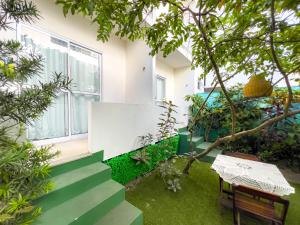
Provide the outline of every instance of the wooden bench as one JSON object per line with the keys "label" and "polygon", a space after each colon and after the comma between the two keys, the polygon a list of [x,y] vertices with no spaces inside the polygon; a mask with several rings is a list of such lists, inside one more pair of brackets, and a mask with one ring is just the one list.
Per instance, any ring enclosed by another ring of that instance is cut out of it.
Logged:
{"label": "wooden bench", "polygon": [[[234,225],[240,225],[240,213],[241,211],[249,213],[256,216],[272,222],[272,224],[280,224],[284,225],[286,216],[288,209],[289,205],[289,201],[281,198],[280,196],[275,195],[258,190],[253,189],[242,186],[232,186],[233,194],[233,211]],[[282,205],[281,211],[280,215],[277,215],[275,208],[274,203],[277,203]],[[253,196],[258,197],[253,199]]]}
{"label": "wooden bench", "polygon": [[230,156],[244,159],[249,160],[256,161],[260,161],[260,159],[255,155],[249,154],[238,152],[227,152],[224,154]]}

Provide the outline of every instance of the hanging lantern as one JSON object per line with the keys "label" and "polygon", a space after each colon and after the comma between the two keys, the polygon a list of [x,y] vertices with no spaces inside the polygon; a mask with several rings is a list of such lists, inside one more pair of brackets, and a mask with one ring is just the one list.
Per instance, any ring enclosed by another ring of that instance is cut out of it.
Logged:
{"label": "hanging lantern", "polygon": [[266,80],[263,74],[255,74],[257,75],[252,75],[248,83],[243,87],[244,96],[249,98],[262,97],[270,96],[272,93],[273,88],[271,84],[271,82]]}

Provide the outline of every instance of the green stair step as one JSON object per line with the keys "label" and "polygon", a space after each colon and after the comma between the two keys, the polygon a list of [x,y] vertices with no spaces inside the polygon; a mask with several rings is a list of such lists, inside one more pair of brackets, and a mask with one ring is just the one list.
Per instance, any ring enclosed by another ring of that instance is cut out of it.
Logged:
{"label": "green stair step", "polygon": [[[198,144],[204,141],[204,138],[200,136],[194,135],[193,134],[192,141],[197,144]],[[190,132],[186,131],[179,133],[179,135],[183,136],[183,137],[188,139],[186,139],[189,143],[190,139]]]}
{"label": "green stair step", "polygon": [[179,135],[188,136],[190,135],[190,132],[188,131],[182,131],[184,132],[180,132]]}
{"label": "green stair step", "polygon": [[[191,151],[189,150],[190,146],[190,133],[188,131],[184,131],[179,133],[180,138],[179,145],[179,149],[178,154],[183,154]],[[204,141],[204,138],[200,136],[197,135],[193,135],[192,140],[192,144],[194,149],[196,146]]]}
{"label": "green stair step", "polygon": [[143,223],[143,219],[142,212],[138,209],[126,201],[123,201],[123,202],[110,211],[110,212],[97,222],[93,225],[142,225]]}
{"label": "green stair step", "polygon": [[62,202],[72,198],[87,190],[108,180],[111,178],[111,168],[103,163],[98,162],[92,164],[81,167],[58,175],[51,178],[55,185],[55,189],[49,193],[36,200],[36,203],[45,210],[47,210],[53,207]]}
{"label": "green stair step", "polygon": [[110,176],[110,171],[111,171],[110,167],[103,163],[97,162],[99,163],[95,163],[64,173],[56,176],[51,179],[56,185],[56,189],[60,189],[79,181],[88,177],[91,176],[104,172],[108,172]]}
{"label": "green stair step", "polygon": [[209,163],[213,163],[215,159],[217,156],[217,155],[222,154],[222,150],[216,149],[213,150],[203,157],[202,160],[207,162]]}
{"label": "green stair step", "polygon": [[106,214],[117,205],[123,201],[125,197],[125,190],[123,186],[112,180],[109,180],[92,188],[87,191],[82,193],[67,201],[62,202],[54,207],[47,210],[42,210],[42,214],[38,218],[34,224],[39,225],[64,225],[73,224],[88,225],[93,224]]}
{"label": "green stair step", "polygon": [[222,154],[222,150],[218,149],[215,149],[213,150],[206,155],[208,156],[216,158],[219,154]]}
{"label": "green stair step", "polygon": [[[202,161],[207,161],[205,162],[213,163],[213,162],[217,156],[217,155],[222,154],[222,150],[221,150],[217,148],[214,149],[208,153],[208,154],[201,158]],[[204,151],[212,145],[212,143],[208,142],[204,142],[202,143],[197,145],[196,147],[196,151],[199,153],[203,152]]]}
{"label": "green stair step", "polygon": [[[196,146],[199,144],[203,143],[204,139],[203,137],[199,136],[194,136],[192,137],[192,141],[195,147]],[[188,139],[188,143],[190,141],[190,137],[188,137],[187,141]]]}
{"label": "green stair step", "polygon": [[60,174],[62,174],[71,170],[77,169],[90,164],[103,161],[103,151],[98,151],[100,152],[93,153],[92,155],[79,159],[69,162],[59,165],[53,167],[51,172],[52,176],[56,176]]}
{"label": "green stair step", "polygon": [[213,144],[210,142],[203,142],[199,144],[196,146],[196,149],[203,150],[201,151],[205,150],[211,146]]}
{"label": "green stair step", "polygon": [[187,131],[187,127],[181,127],[183,128],[179,128],[178,131],[179,133]]}

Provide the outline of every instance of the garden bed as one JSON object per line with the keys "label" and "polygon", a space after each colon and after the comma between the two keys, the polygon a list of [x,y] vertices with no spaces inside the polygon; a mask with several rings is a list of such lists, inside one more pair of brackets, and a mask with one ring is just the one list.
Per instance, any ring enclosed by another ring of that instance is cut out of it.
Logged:
{"label": "garden bed", "polygon": [[[149,176],[141,178],[134,188],[130,188],[126,193],[126,200],[128,201],[143,211],[144,217],[145,225],[227,225],[233,225],[232,212],[230,209],[226,209],[220,206],[219,201],[219,194],[218,177],[216,173],[210,169],[211,164],[202,162],[195,163],[190,171],[190,175],[182,178],[182,191],[174,193],[167,190],[161,179],[155,171]],[[296,190],[296,194],[291,195],[287,198],[290,200],[290,206],[287,217],[286,224],[291,225],[299,224],[300,218],[300,185],[292,184]],[[242,223],[247,225],[264,224],[259,220],[255,220],[244,215],[241,218]],[[179,159],[177,163],[178,168],[182,169],[185,164],[184,159]]]}

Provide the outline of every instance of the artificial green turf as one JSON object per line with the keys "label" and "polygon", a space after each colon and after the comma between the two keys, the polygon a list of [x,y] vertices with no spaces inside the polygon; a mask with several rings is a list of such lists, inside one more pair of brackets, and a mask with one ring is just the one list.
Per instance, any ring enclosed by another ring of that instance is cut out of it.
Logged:
{"label": "artificial green turf", "polygon": [[[158,175],[154,173],[150,176],[143,178],[141,182],[137,185],[135,189],[126,192],[126,200],[128,201],[143,211],[145,225],[233,225],[232,210],[220,206],[218,199],[219,196],[218,177],[214,171],[210,169],[211,164],[202,162],[200,163],[194,163],[190,171],[190,175],[182,178],[182,191],[174,193],[167,190]],[[286,225],[300,225],[300,185],[293,185],[296,189],[296,194],[289,195],[290,205],[287,217]],[[267,224],[242,214],[241,219],[242,224],[248,225]],[[183,158],[178,163],[178,167],[183,168],[184,164]]]}

